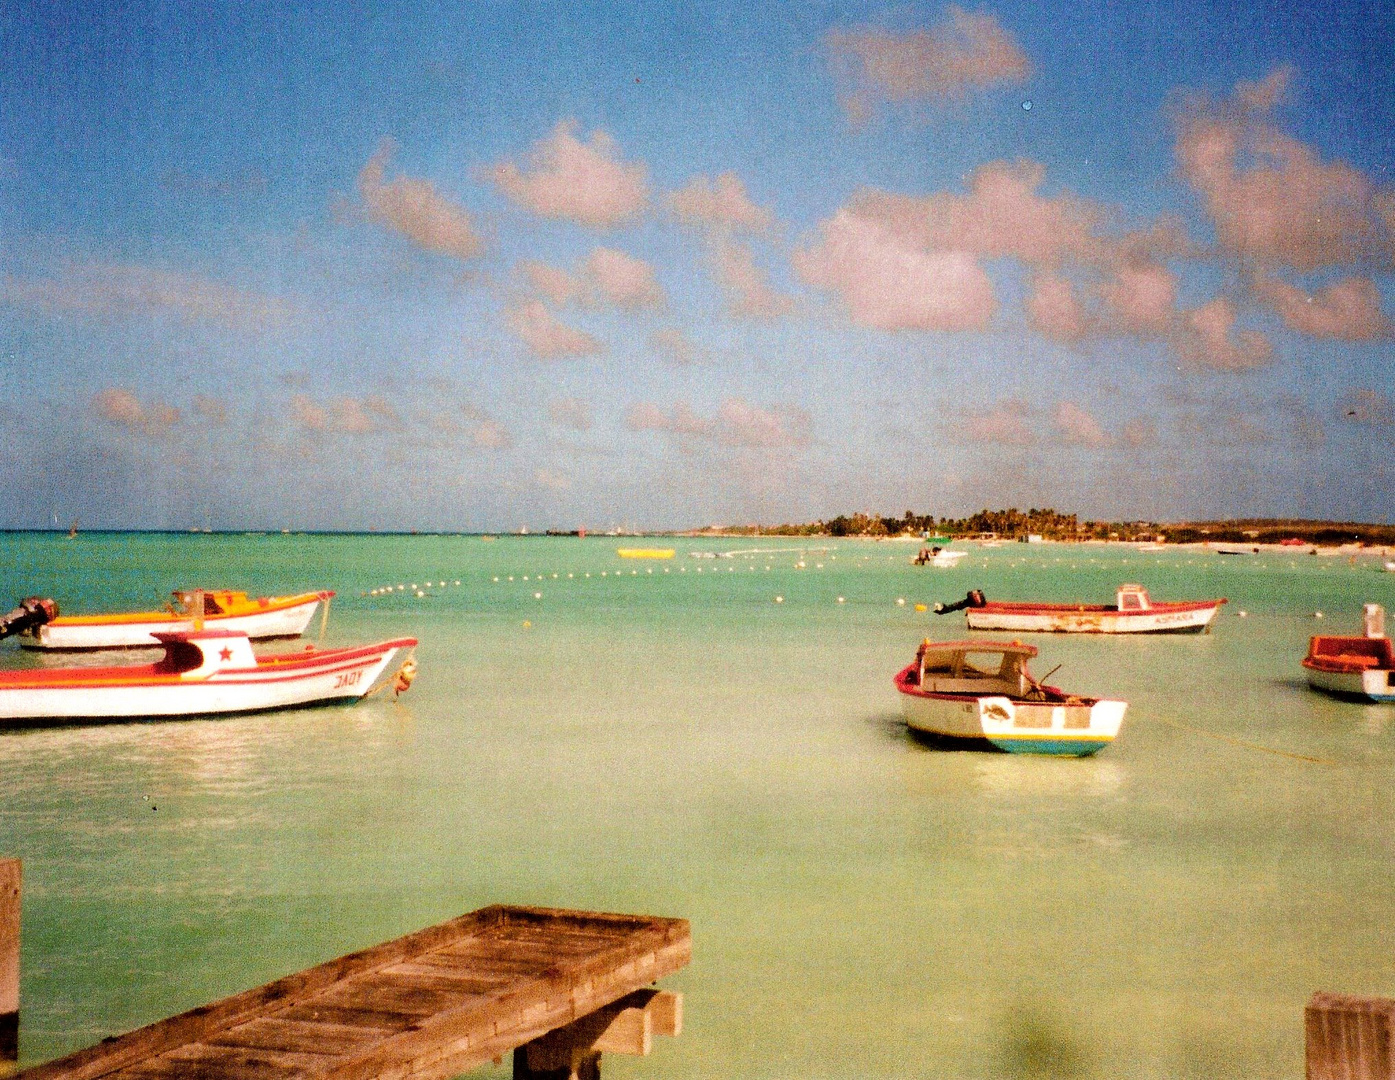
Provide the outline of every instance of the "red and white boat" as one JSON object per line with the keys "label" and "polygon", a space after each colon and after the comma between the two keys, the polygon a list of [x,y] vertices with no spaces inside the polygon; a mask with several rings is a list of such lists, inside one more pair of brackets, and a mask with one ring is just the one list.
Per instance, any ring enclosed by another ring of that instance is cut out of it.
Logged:
{"label": "red and white boat", "polygon": [[1315,636],[1310,639],[1309,651],[1301,665],[1308,671],[1309,685],[1339,697],[1371,702],[1395,702],[1395,650],[1384,632],[1384,609],[1378,604],[1366,604],[1364,613],[1365,631],[1364,636]]}
{"label": "red and white boat", "polygon": [[965,609],[968,628],[972,630],[1055,633],[1065,632],[1114,634],[1135,633],[1195,633],[1207,630],[1225,599],[1183,602],[1154,602],[1142,585],[1126,584],[1117,588],[1115,605],[998,602],[985,600],[981,592],[974,591],[964,600],[952,605],[936,605],[937,614]]}
{"label": "red and white boat", "polygon": [[158,635],[195,629],[199,619],[205,627],[238,631],[255,640],[300,636],[322,602],[327,605],[335,592],[325,591],[278,597],[249,597],[246,592],[222,589],[176,591],[169,611],[60,616],[22,630],[19,640],[23,647],[44,650],[78,650],[158,646]]}
{"label": "red and white boat", "polygon": [[397,689],[406,689],[415,673],[415,639],[405,638],[357,647],[329,649],[310,647],[303,651],[263,657],[255,657],[247,634],[220,628],[158,634],[166,655],[152,664],[99,667],[71,667],[0,671],[0,727],[26,722],[188,717],[262,711],[360,699],[395,677]]}
{"label": "red and white boat", "polygon": [[1034,680],[1026,669],[1026,660],[1037,655],[1036,647],[1015,642],[985,641],[925,642],[919,648],[914,662],[898,673],[894,680],[909,728],[942,739],[984,741],[1009,752],[1083,757],[1094,753],[1116,737],[1127,707],[1127,702],[1072,695]]}

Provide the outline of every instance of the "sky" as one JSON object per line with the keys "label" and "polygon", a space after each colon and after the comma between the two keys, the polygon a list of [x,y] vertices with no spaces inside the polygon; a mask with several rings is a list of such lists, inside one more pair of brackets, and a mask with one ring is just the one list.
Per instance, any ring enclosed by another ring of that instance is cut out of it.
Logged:
{"label": "sky", "polygon": [[25,4],[0,1],[0,527],[455,530],[661,528],[806,521],[859,511],[957,516],[985,507],[1045,507],[1105,520],[1287,516],[1395,521],[1395,64],[1395,8],[1379,3],[1001,2],[988,6],[841,3]]}

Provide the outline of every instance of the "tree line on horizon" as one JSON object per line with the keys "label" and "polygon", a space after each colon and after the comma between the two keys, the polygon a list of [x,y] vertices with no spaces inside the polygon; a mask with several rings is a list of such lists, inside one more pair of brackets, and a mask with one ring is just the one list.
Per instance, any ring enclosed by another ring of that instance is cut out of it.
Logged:
{"label": "tree line on horizon", "polygon": [[900,518],[860,512],[802,524],[732,527],[720,530],[728,534],[798,536],[865,537],[940,535],[957,538],[988,537],[1015,539],[1038,535],[1048,540],[1100,540],[1194,542],[1274,543],[1287,538],[1318,544],[1362,543],[1373,544],[1395,544],[1395,525],[1285,519],[1240,519],[1228,521],[1161,523],[1146,521],[1110,522],[1086,520],[1048,508],[984,510],[963,518],[940,518],[907,510]]}

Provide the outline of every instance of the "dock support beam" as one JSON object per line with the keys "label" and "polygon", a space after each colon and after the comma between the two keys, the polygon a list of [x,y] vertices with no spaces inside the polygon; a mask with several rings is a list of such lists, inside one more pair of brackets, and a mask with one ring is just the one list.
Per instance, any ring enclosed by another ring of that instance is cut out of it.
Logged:
{"label": "dock support beam", "polygon": [[514,1049],[513,1080],[599,1080],[601,1052],[648,1055],[654,1035],[677,1036],[682,1028],[682,994],[645,988],[631,993],[607,1006]]}
{"label": "dock support beam", "polygon": [[1305,1009],[1305,1051],[1307,1080],[1395,1080],[1395,999],[1365,998],[1316,992]]}
{"label": "dock support beam", "polygon": [[18,1056],[21,864],[20,859],[0,858],[0,1063],[17,1061]]}

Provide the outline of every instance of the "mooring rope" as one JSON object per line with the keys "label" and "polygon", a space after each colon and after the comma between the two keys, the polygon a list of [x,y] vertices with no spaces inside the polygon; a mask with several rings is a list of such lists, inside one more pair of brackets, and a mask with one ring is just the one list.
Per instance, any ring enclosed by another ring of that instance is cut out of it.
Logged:
{"label": "mooring rope", "polygon": [[1151,718],[1169,726],[1202,735],[1245,748],[1304,762],[1327,765],[1338,765],[1337,761],[1277,749],[1202,728],[1179,721],[1171,720],[1160,717]]}

